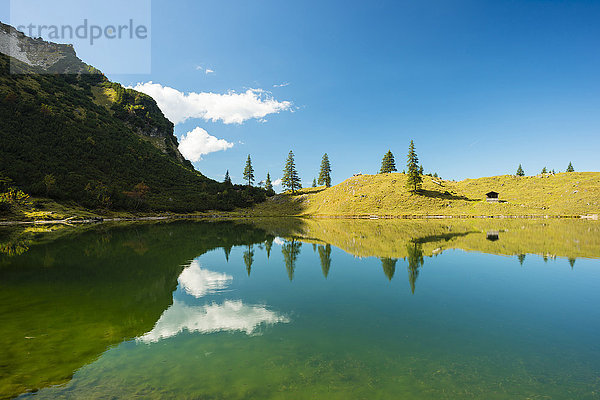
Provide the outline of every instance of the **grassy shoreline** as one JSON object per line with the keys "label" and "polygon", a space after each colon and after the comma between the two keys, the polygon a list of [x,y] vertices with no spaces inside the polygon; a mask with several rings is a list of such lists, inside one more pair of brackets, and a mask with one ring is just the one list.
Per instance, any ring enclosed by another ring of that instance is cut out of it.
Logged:
{"label": "grassy shoreline", "polygon": [[480,219],[530,219],[534,220],[545,219],[571,219],[600,220],[599,214],[583,215],[472,215],[390,215],[376,216],[354,215],[276,215],[263,216],[233,212],[231,213],[208,213],[161,215],[117,217],[104,218],[99,216],[85,219],[70,218],[50,220],[0,220],[0,227],[35,225],[80,225],[101,223],[122,222],[137,222],[183,220],[188,219],[220,219],[224,220],[233,219],[286,218],[317,219],[325,219],[386,220],[443,220],[450,219],[457,220]]}

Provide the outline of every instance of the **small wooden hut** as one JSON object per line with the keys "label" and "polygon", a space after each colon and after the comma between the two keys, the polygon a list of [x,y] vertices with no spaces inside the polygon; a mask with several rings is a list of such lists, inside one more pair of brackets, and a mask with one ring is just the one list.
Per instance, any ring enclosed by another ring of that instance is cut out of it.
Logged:
{"label": "small wooden hut", "polygon": [[499,202],[499,193],[494,191],[489,191],[491,192],[486,193],[486,200],[489,202]]}

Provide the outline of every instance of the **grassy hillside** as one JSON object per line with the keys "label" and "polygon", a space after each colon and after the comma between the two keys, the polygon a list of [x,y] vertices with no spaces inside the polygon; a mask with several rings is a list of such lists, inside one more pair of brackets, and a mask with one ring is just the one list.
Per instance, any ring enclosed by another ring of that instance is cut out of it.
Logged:
{"label": "grassy hillside", "polygon": [[[576,216],[600,213],[600,173],[586,173],[582,172],[530,177],[502,176],[466,180],[458,182],[448,181],[425,176],[423,190],[418,194],[412,194],[405,187],[406,175],[399,173],[355,176],[334,187],[305,189],[293,195],[289,193],[276,196],[250,210],[247,214],[258,216],[402,216],[428,216],[437,215],[460,216],[506,216],[510,215],[561,216]],[[485,193],[493,190],[500,193],[500,203],[491,203],[485,202]]]}
{"label": "grassy hillside", "polygon": [[[12,59],[12,70],[19,69],[20,74],[11,73],[11,58],[0,53],[0,175],[0,181],[11,180],[10,185],[34,196],[51,198],[63,203],[74,202],[90,209],[113,210],[141,210],[186,212],[209,210],[229,210],[250,205],[267,197],[264,190],[222,184],[207,178],[192,168],[191,164],[183,159],[178,151],[172,123],[166,119],[152,98],[108,81],[101,73],[73,75],[38,74],[38,69]],[[6,207],[0,207],[0,214],[7,213]]]}

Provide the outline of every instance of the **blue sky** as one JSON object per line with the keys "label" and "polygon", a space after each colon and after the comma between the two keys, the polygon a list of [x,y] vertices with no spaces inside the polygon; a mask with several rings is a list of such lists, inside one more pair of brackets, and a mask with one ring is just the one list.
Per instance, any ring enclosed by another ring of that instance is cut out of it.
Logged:
{"label": "blue sky", "polygon": [[[198,127],[229,144],[227,150],[211,152],[193,165],[207,176],[220,180],[228,168],[234,180],[240,182],[246,156],[251,153],[257,177],[262,179],[268,170],[274,179],[279,178],[287,153],[293,149],[302,181],[307,186],[317,174],[321,156],[326,151],[332,162],[334,183],[338,183],[355,173],[377,173],[383,154],[391,148],[402,171],[409,142],[413,138],[426,172],[438,172],[443,178],[456,179],[513,173],[521,162],[527,174],[536,174],[544,167],[563,171],[571,160],[577,170],[600,170],[600,1],[269,1],[152,1],[152,74],[107,76],[127,86],[150,82],[186,93],[243,94],[249,89],[262,89],[257,101],[292,102],[287,108],[262,117],[248,118],[242,124],[193,117],[175,126],[179,137]],[[5,3],[0,18],[5,22],[8,8]]]}

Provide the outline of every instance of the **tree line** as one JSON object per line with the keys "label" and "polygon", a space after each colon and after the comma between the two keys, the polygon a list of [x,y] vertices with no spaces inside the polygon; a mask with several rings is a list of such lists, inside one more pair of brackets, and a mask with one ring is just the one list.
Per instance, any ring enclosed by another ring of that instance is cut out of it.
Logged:
{"label": "tree line", "polygon": [[[289,151],[283,170],[283,174],[281,181],[282,186],[293,193],[302,188],[301,179],[298,173],[295,163],[295,156],[293,151]],[[317,187],[317,183],[330,188],[332,181],[331,174],[332,170],[328,155],[326,152],[322,158],[318,180],[313,178],[313,187]],[[255,181],[254,169],[252,163],[251,155],[248,155],[243,172],[243,178],[248,187],[252,187]],[[264,188],[268,192],[274,194],[273,184],[269,172],[267,172],[265,181],[259,181],[259,187]],[[229,170],[227,170],[225,176],[224,183],[232,186]]]}
{"label": "tree line", "polygon": [[[411,139],[409,146],[407,157],[407,169],[402,172],[407,175],[406,186],[411,193],[419,193],[422,188],[424,170],[423,166],[419,163],[419,159],[415,148],[414,141]],[[379,174],[383,174],[397,172],[395,158],[391,150],[389,150],[383,157]],[[436,173],[430,176],[438,178],[438,174]]]}
{"label": "tree line", "polygon": [[[525,172],[522,166],[522,164],[519,164],[515,175],[520,177],[525,176]],[[555,174],[556,172],[554,169],[551,171],[548,170],[547,167],[543,167],[543,168],[540,173],[543,174]],[[571,162],[570,161],[565,172],[570,173],[575,172],[575,170]]]}
{"label": "tree line", "polygon": [[[406,186],[409,191],[416,194],[422,190],[423,176],[426,175],[436,178],[440,178],[437,173],[430,174],[425,174],[423,165],[419,164],[419,158],[416,152],[414,141],[411,139],[408,150],[406,169],[401,172],[407,175]],[[295,165],[295,156],[292,150],[290,151],[286,160],[281,181],[283,188],[289,190],[293,193],[302,188],[301,180]],[[331,175],[331,166],[327,152],[322,157],[318,178],[313,178],[312,185],[313,189],[319,186],[331,187],[332,182]],[[384,155],[382,159],[379,174],[384,174],[397,172],[395,157],[390,149]],[[243,173],[243,178],[248,186],[252,186],[255,181],[254,170],[252,164],[251,155],[248,156]],[[269,171],[264,181],[259,182],[259,186],[265,189],[270,193],[274,193],[273,186]],[[518,176],[526,176],[521,164],[519,164],[516,174]],[[565,172],[575,172],[573,165],[570,161]],[[550,171],[545,167],[541,170],[541,174],[556,173],[555,170]],[[225,177],[225,183],[231,184],[231,179],[227,170]]]}
{"label": "tree line", "polygon": [[[416,283],[421,269],[424,265],[424,254],[422,243],[415,240],[411,240],[406,244],[407,256],[405,259],[407,262],[408,278],[412,294],[415,294]],[[293,282],[298,259],[303,248],[303,242],[293,238],[285,241],[281,248],[284,264],[290,281]],[[332,265],[332,248],[330,244],[322,245],[313,244],[313,251],[318,253],[323,276],[327,279]],[[242,254],[243,262],[246,268],[247,276],[251,275],[255,255],[254,244],[247,244]],[[392,280],[396,272],[396,268],[398,259],[394,258],[380,258],[383,271],[388,280]],[[273,238],[270,238],[263,243],[260,243],[258,247],[265,250],[268,259],[270,258],[271,250],[273,246]],[[231,248],[224,247],[225,255],[228,262]]]}
{"label": "tree line", "polygon": [[[414,194],[421,190],[423,180],[424,170],[423,166],[419,164],[419,160],[415,150],[414,140],[411,140],[407,159],[407,169],[408,173],[407,186]],[[298,173],[295,163],[295,156],[293,151],[289,151],[283,170],[283,175],[281,179],[281,183],[284,189],[289,190],[293,193],[302,188],[301,179]],[[332,170],[328,154],[326,152],[322,157],[318,178],[313,178],[312,187],[323,186],[329,188],[332,184],[332,180],[331,176]],[[394,155],[390,150],[384,155],[379,173],[382,174],[386,173],[397,172]],[[255,183],[255,178],[251,155],[249,153],[243,171],[243,178],[247,186],[250,187]],[[266,179],[259,182],[258,186],[267,190],[268,193],[274,194],[273,185],[269,171],[267,172]],[[232,183],[228,169],[225,175],[224,183],[231,185]],[[438,178],[438,174],[436,173],[430,176]]]}

